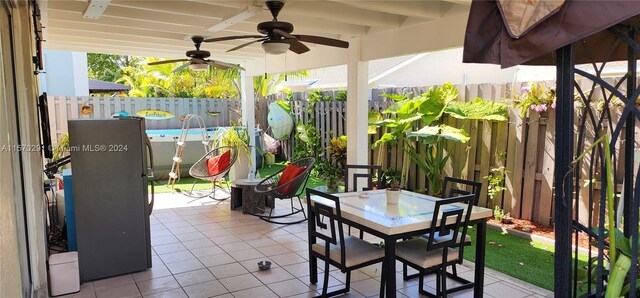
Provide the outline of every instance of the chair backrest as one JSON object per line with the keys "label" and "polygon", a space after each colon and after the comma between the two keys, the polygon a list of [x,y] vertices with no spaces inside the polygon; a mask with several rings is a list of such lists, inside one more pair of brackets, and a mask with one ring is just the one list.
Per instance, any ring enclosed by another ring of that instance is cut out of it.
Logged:
{"label": "chair backrest", "polygon": [[311,157],[307,157],[292,162],[290,163],[298,167],[303,167],[306,169],[297,176],[289,181],[281,185],[277,185],[284,169],[281,170],[267,177],[257,184],[254,190],[259,193],[266,193],[274,197],[281,198],[290,198],[300,196],[304,190],[311,171],[315,163],[315,158]]}
{"label": "chair backrest", "polygon": [[438,235],[437,242],[435,237],[429,237],[427,250],[431,250],[444,247],[455,247],[457,244],[461,249],[465,241],[457,241],[459,238],[464,239],[467,232],[467,228],[473,206],[474,194],[469,194],[465,195],[436,200],[433,216],[429,232],[430,235]]}
{"label": "chair backrest", "polygon": [[[306,189],[307,201],[307,209],[310,215],[309,226],[310,232],[310,236],[325,241],[325,256],[330,256],[329,251],[331,244],[340,244],[341,254],[340,264],[345,265],[346,256],[345,249],[342,219],[341,215],[339,198],[336,196],[309,188]],[[312,201],[312,196],[316,196],[316,200]],[[324,233],[318,230],[328,230]]]}
{"label": "chair backrest", "polygon": [[[345,192],[358,191],[357,183],[359,178],[367,178],[367,185],[362,190],[370,190],[374,188],[374,186],[380,189],[384,187],[384,184],[382,180],[382,167],[378,165],[350,165],[346,164],[344,169],[345,185]],[[367,170],[367,173],[358,173],[357,170]],[[350,181],[353,181],[353,188],[350,187]],[[354,175],[350,175],[350,171],[351,169]],[[374,176],[376,180],[374,184]]]}
{"label": "chair backrest", "polygon": [[[208,152],[202,157],[192,165],[192,166],[189,170],[189,174],[193,177],[197,178],[214,177],[223,177],[228,172],[235,162],[237,158],[238,152],[237,148],[229,146],[221,146],[213,149]],[[219,172],[212,175],[209,174],[207,164],[207,160],[216,156],[218,156],[230,150],[230,160],[229,164],[226,168]]]}
{"label": "chair backrest", "polygon": [[443,197],[453,197],[463,195],[473,194],[475,196],[472,204],[477,205],[479,201],[481,187],[483,185],[479,182],[457,178],[446,176],[443,183],[442,192]]}

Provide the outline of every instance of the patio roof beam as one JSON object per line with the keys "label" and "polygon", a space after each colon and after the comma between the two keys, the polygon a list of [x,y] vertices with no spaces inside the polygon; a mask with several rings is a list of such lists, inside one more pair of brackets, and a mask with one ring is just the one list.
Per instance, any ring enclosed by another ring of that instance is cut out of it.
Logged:
{"label": "patio roof beam", "polygon": [[222,20],[218,23],[206,29],[207,31],[214,32],[220,31],[234,25],[244,21],[254,16],[263,11],[263,7],[253,6],[249,6],[247,9],[235,15]]}
{"label": "patio roof beam", "polygon": [[[48,48],[49,50],[70,51],[77,51],[97,53],[128,56],[144,56],[145,52],[138,49],[122,48],[114,48],[110,49],[100,48],[89,50],[82,48],[78,48],[77,44],[61,43],[57,43],[52,45]],[[179,53],[175,52],[168,53],[163,51],[162,56],[169,58],[175,58],[177,59],[183,57]]]}
{"label": "patio roof beam", "polygon": [[[181,1],[122,1],[118,0],[113,2],[107,13],[111,11],[112,7],[116,7],[132,9],[141,9],[156,13],[161,12],[175,14],[185,16],[185,20],[191,17],[200,17],[207,18],[215,22],[223,21],[223,17],[215,17],[219,15],[231,16],[241,12],[242,10],[211,5],[207,3],[197,2],[190,2],[187,4]],[[280,19],[295,24],[297,34],[307,30],[311,31],[313,30],[336,34],[345,33],[352,35],[365,35],[368,27],[349,24],[337,21],[327,23],[325,18],[311,18],[292,14],[287,12],[288,7],[282,11]],[[237,27],[247,25],[252,28],[251,33],[256,33],[255,23],[273,19],[268,11],[263,11],[248,20],[226,28],[232,31]],[[205,22],[201,25],[203,29],[209,28]]]}
{"label": "patio roof beam", "polygon": [[[91,22],[91,24],[96,24],[113,27],[128,28],[148,30],[163,32],[178,33],[187,36],[199,34],[199,35],[212,34],[199,26],[192,26],[184,24],[179,25],[166,23],[151,22],[138,19],[126,19],[107,16],[103,16],[102,18]],[[54,20],[65,22],[73,22],[85,24],[84,20],[76,13],[68,11],[58,10],[52,10],[49,15],[49,20],[53,21]],[[72,24],[49,24],[54,27],[64,27]]]}
{"label": "patio roof beam", "polygon": [[[164,24],[182,28],[186,27],[204,31],[204,24],[219,21],[221,18],[204,17],[196,16],[186,17],[180,14],[175,14],[171,12],[149,11],[148,10],[114,6],[110,6],[108,10],[103,15],[103,19],[119,21],[126,20],[140,23],[144,22],[149,24],[146,26],[152,26],[160,24]],[[82,19],[82,3],[73,1],[52,1],[49,6],[49,11],[54,14],[70,19]],[[233,30],[229,29],[219,34],[250,34],[255,33],[255,26],[248,24],[243,24],[243,26],[234,26]],[[77,13],[74,18],[72,13]],[[210,31],[208,35],[212,35]]]}
{"label": "patio roof beam", "polygon": [[[99,31],[91,26],[86,26],[82,27],[78,26],[73,29],[61,29],[57,27],[50,27],[49,34],[54,35],[65,35],[85,37],[89,38],[98,37],[105,40],[113,40],[117,45],[120,41],[124,41],[148,43],[148,48],[151,54],[157,47],[158,49],[165,48],[166,44],[182,46],[183,52],[193,49],[193,43],[185,38],[180,38],[182,35],[163,36],[160,32],[153,32],[153,37],[151,33],[142,35],[135,34],[135,32],[124,31],[120,32],[109,32]],[[241,51],[234,52],[232,54],[247,55],[259,58],[263,57],[264,53],[262,49],[258,47],[250,47]],[[211,51],[226,52],[226,49],[233,47],[235,43],[230,43],[226,42],[221,45],[206,44],[202,46],[203,49]],[[50,39],[52,42],[57,40]]]}
{"label": "patio roof beam", "polygon": [[[247,34],[256,34],[256,27],[255,23],[249,22],[243,22],[236,24],[218,32],[212,32],[206,31],[207,24],[213,24],[223,19],[206,14],[186,16],[182,14],[169,11],[154,11],[141,8],[125,7],[115,5],[111,5],[104,14],[103,18],[109,17],[110,21],[116,21],[129,20],[137,23],[148,22],[144,27],[151,27],[161,24],[171,25],[177,28],[183,28],[187,27],[190,30],[199,30],[204,36],[211,37],[219,37],[228,35]],[[349,27],[339,25],[326,25],[320,26],[310,23],[309,18],[295,23],[297,33],[312,34],[320,35],[333,38],[338,38],[343,29],[348,30],[349,34],[365,34],[367,28],[363,26]],[[52,1],[49,5],[49,11],[56,12],[65,12],[64,17],[70,17],[73,12],[78,13],[74,19],[81,19],[84,3],[76,1]],[[256,21],[265,21],[271,17],[266,14],[259,14],[262,18],[252,18]],[[196,31],[188,34],[193,35]],[[169,31],[174,31],[177,29],[172,29]],[[138,28],[136,25],[132,28]]]}
{"label": "patio roof beam", "polygon": [[336,22],[359,25],[370,27],[374,26],[388,28],[396,28],[400,26],[404,18],[403,16],[382,12],[368,10],[364,10],[340,3],[336,2],[303,1],[301,2],[288,2],[283,12],[283,20],[290,14],[305,16],[317,17]]}
{"label": "patio roof beam", "polygon": [[83,17],[87,19],[99,19],[102,15],[111,1],[112,0],[90,0],[86,8],[83,13]]}
{"label": "patio roof beam", "polygon": [[372,11],[385,12],[410,17],[416,17],[426,19],[437,19],[441,17],[443,9],[448,5],[435,1],[392,1],[388,2],[382,1],[339,1],[343,4],[366,10]]}
{"label": "patio roof beam", "polygon": [[230,1],[208,0],[183,0],[186,2],[195,2],[204,3],[217,6],[235,8],[239,8],[241,9],[251,5],[255,5],[259,2],[263,2],[261,1],[250,1],[252,0],[246,1],[239,0],[235,1]]}
{"label": "patio roof beam", "polygon": [[[148,48],[143,46],[133,46],[126,44],[119,44],[115,45],[107,44],[93,44],[90,42],[79,40],[81,41],[59,41],[51,43],[47,46],[47,49],[56,50],[63,50],[78,51],[94,53],[114,54],[123,55],[124,49],[131,50],[132,54],[124,54],[125,55],[132,55],[144,57],[148,57]],[[232,55],[221,53],[212,53],[212,59],[232,63],[237,63],[244,64],[248,60],[254,59],[257,57]],[[164,58],[185,58],[185,52],[181,50],[162,49],[153,51]]]}

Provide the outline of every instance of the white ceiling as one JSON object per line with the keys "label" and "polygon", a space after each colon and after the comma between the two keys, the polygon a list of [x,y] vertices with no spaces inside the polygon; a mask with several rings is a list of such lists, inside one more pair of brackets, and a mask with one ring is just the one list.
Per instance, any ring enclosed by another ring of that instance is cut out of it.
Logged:
{"label": "white ceiling", "polygon": [[[170,58],[183,58],[185,51],[193,49],[193,45],[189,38],[193,35],[202,35],[208,38],[232,35],[257,34],[256,25],[261,22],[272,20],[262,1],[172,0],[112,0],[97,20],[82,17],[89,4],[89,0],[40,0],[45,30],[45,48],[50,49]],[[295,27],[294,33],[317,35],[350,41],[354,38],[362,38],[361,54],[364,61],[461,46],[463,41],[470,0],[423,0],[401,1],[319,0],[315,1],[289,0],[277,19],[293,23]],[[203,44],[203,49],[210,50],[214,59],[242,64],[254,73],[313,68],[347,63],[348,50],[310,44],[311,52],[299,55],[290,52],[286,55],[266,57],[259,43],[227,54],[226,50],[249,40],[236,40]],[[253,6],[264,7],[263,11],[248,19],[216,32],[206,31],[211,27],[248,9]]]}

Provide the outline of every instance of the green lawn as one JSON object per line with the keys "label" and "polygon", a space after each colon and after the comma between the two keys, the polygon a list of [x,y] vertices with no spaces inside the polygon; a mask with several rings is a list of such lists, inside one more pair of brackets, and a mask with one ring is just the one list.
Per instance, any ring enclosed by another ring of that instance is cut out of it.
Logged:
{"label": "green lawn", "polygon": [[[176,192],[189,191],[195,179],[187,176],[186,178],[182,178],[176,183],[174,188]],[[258,170],[260,175],[260,177],[264,178],[280,170],[285,167],[284,162],[280,162],[275,164],[270,167],[265,167]],[[171,188],[167,186],[167,180],[163,181],[155,181],[155,193],[167,193],[171,192]],[[202,180],[197,180],[195,185],[194,190],[200,190],[211,189],[212,186],[210,182]],[[311,177],[307,183],[307,187],[314,187],[324,185],[324,182],[318,179]]]}
{"label": "green lawn", "polygon": [[[485,260],[485,266],[513,277],[549,290],[553,291],[554,283],[554,258],[553,254],[554,250],[553,246],[538,243],[525,239],[509,235],[492,229],[487,229],[487,240]],[[464,254],[465,259],[473,262],[475,259],[475,245],[465,247]],[[581,267],[585,265],[588,257],[580,255],[579,262]],[[470,229],[469,234],[475,239],[475,229]]]}

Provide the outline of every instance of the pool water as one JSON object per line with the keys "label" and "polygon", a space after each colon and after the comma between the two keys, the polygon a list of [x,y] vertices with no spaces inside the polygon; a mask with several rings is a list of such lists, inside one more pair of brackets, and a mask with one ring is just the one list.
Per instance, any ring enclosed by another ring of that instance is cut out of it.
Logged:
{"label": "pool water", "polygon": [[[156,129],[152,130],[146,130],[147,135],[152,136],[162,136],[160,137],[169,136],[180,136],[182,130],[180,129]],[[203,132],[199,129],[197,128],[193,128],[189,130],[188,135],[199,135]],[[214,134],[212,133],[218,128],[214,127],[209,127],[206,132],[210,135]]]}

